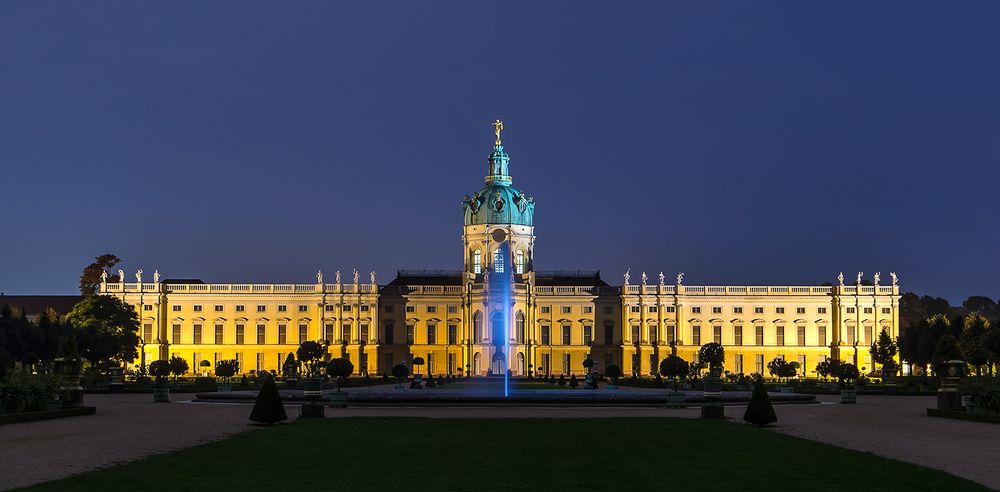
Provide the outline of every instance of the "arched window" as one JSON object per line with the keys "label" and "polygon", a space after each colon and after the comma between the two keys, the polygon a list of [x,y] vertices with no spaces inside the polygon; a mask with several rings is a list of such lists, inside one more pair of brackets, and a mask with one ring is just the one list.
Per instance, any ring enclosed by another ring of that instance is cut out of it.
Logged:
{"label": "arched window", "polygon": [[522,312],[517,312],[515,319],[515,330],[516,342],[519,344],[525,343],[524,342],[525,318]]}
{"label": "arched window", "polygon": [[495,273],[504,273],[504,261],[503,254],[501,248],[497,248],[493,254],[493,267]]}
{"label": "arched window", "polygon": [[515,272],[518,274],[524,274],[524,269],[525,263],[524,252],[519,249],[516,253],[516,258],[515,262],[516,268]]}
{"label": "arched window", "polygon": [[482,338],[483,317],[481,312],[475,312],[473,319],[473,338],[476,343],[481,342]]}
{"label": "arched window", "polygon": [[482,264],[481,251],[477,249],[473,254],[473,273],[478,274],[482,273]]}

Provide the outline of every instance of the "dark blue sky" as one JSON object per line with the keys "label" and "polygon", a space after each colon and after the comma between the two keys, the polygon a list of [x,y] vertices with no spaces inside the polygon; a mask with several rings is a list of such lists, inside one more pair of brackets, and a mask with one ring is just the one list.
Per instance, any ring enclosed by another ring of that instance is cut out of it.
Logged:
{"label": "dark blue sky", "polygon": [[1000,200],[995,192],[1000,184],[1000,4],[993,2],[477,2],[9,2],[0,2],[0,167],[3,181],[0,290],[9,294],[74,293],[80,269],[100,253],[115,252],[126,268],[219,282],[313,282],[315,270],[377,270],[385,282],[400,268],[461,268],[461,198],[482,186],[495,118],[503,118],[514,184],[536,197],[536,268],[599,268],[609,282],[620,283],[623,270],[684,272],[690,284],[802,284],[834,281],[837,271],[898,272],[904,289],[959,299],[974,293],[1000,297]]}

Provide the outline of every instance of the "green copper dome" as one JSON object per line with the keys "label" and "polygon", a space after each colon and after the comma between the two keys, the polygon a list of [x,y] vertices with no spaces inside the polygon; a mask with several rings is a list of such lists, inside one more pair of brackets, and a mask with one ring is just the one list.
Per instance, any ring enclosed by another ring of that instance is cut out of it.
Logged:
{"label": "green copper dome", "polygon": [[502,146],[498,143],[494,148],[488,160],[490,165],[490,174],[485,178],[486,186],[471,196],[466,195],[463,204],[465,225],[492,224],[533,225],[534,200],[512,186],[512,179],[508,173],[508,166],[509,158]]}

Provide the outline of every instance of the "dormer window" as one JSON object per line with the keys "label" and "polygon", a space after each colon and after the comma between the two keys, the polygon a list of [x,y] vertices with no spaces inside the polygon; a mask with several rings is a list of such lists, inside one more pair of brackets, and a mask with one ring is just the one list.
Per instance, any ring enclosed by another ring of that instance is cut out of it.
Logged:
{"label": "dormer window", "polygon": [[481,251],[477,249],[473,254],[473,273],[478,274],[482,273],[482,264]]}

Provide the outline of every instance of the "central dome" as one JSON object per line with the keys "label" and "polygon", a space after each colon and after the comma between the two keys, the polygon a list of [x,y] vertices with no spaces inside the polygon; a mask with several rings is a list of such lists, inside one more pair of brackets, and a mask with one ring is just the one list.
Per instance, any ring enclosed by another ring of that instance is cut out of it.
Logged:
{"label": "central dome", "polygon": [[490,167],[490,174],[485,177],[486,186],[471,196],[466,195],[463,204],[465,225],[492,224],[533,225],[534,199],[527,196],[522,192],[511,185],[512,180],[507,171],[509,158],[503,149],[499,142],[494,148],[488,160]]}

